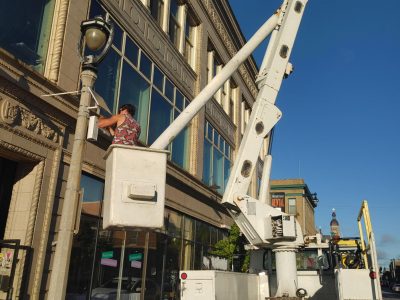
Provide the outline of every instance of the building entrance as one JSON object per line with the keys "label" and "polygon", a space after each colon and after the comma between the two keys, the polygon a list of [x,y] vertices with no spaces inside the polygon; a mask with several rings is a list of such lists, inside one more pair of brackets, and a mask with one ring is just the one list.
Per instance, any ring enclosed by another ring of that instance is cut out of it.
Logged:
{"label": "building entrance", "polygon": [[4,239],[5,230],[6,226],[9,209],[11,198],[13,186],[17,166],[16,162],[0,157],[0,240]]}

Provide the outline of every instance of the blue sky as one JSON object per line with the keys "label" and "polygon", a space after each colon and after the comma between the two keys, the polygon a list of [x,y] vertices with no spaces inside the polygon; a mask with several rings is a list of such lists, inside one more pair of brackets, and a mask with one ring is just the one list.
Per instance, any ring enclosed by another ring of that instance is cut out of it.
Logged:
{"label": "blue sky", "polygon": [[[400,195],[399,191],[400,185],[400,140],[399,136],[400,124],[400,27],[400,0],[377,1],[371,0],[333,1],[321,0],[309,0],[290,60],[296,70],[283,84],[276,103],[283,113],[283,117],[276,127],[273,148],[272,179],[304,178],[311,191],[318,193],[319,203],[316,209],[316,226],[322,228],[324,234],[328,234],[332,208],[336,209],[343,236],[358,236],[357,217],[362,200],[368,200],[381,266],[386,267],[391,258],[400,257]],[[278,0],[229,0],[244,35],[248,38],[269,18],[282,1]],[[265,42],[253,55],[260,66],[266,46]]]}

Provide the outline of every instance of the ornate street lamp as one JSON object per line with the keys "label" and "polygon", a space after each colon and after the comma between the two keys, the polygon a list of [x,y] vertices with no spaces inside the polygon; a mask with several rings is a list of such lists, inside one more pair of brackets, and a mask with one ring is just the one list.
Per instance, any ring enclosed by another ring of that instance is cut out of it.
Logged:
{"label": "ornate street lamp", "polygon": [[[92,100],[93,94],[92,88],[97,77],[97,66],[104,58],[111,46],[114,32],[113,27],[109,20],[100,16],[81,22],[81,37],[77,47],[82,61],[81,83],[81,94],[73,146],[65,196],[63,203],[62,211],[57,240],[49,289],[48,299],[61,300],[65,299],[68,276],[70,258],[76,221],[80,216],[77,212],[80,199],[79,195],[80,191],[80,183],[84,148],[86,140],[90,110],[92,107],[98,109],[98,105],[90,106]],[[88,48],[88,54],[84,54],[83,44]]]}
{"label": "ornate street lamp", "polygon": [[[81,60],[83,64],[82,67],[83,71],[87,67],[96,69],[97,64],[98,64],[102,61],[109,50],[111,46],[114,32],[112,23],[109,22],[109,20],[105,19],[101,16],[97,16],[92,19],[83,21],[81,24],[81,36],[80,40],[78,44],[78,49]],[[91,50],[91,54],[84,55],[84,51],[83,46],[85,44],[87,49]]]}

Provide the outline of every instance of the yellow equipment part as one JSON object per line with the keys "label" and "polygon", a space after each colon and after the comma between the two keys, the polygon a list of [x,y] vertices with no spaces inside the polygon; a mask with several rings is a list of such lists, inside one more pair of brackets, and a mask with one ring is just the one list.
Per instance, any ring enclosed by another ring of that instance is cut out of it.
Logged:
{"label": "yellow equipment part", "polygon": [[346,248],[357,248],[357,240],[353,239],[347,240],[340,239],[342,240],[338,240],[336,243],[339,247],[339,249]]}

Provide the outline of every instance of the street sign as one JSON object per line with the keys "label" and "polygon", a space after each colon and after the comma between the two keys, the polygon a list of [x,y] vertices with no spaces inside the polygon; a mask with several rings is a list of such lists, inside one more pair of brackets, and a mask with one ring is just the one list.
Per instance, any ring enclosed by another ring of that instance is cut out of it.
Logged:
{"label": "street sign", "polygon": [[102,252],[102,258],[113,258],[113,251],[105,251],[107,252]]}
{"label": "street sign", "polygon": [[118,263],[118,261],[114,259],[104,258],[102,258],[100,264],[101,262],[101,265],[113,267],[117,267]]}
{"label": "street sign", "polygon": [[132,253],[134,254],[130,254],[129,257],[129,261],[136,261],[141,260],[143,255],[141,254],[143,253]]}

